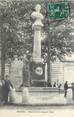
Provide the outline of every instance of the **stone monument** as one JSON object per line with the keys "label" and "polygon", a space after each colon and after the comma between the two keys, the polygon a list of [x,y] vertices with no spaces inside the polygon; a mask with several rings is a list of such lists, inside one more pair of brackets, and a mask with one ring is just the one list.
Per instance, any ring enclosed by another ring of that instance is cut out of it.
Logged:
{"label": "stone monument", "polygon": [[66,95],[67,101],[67,103],[71,103],[72,101],[72,89],[70,87],[67,91],[67,97]]}
{"label": "stone monument", "polygon": [[38,5],[36,5],[35,9],[37,10],[31,14],[31,16],[34,20],[35,18],[35,21],[33,25],[32,26],[33,30],[34,28],[34,41],[33,54],[33,60],[36,62],[41,62],[42,61],[41,56],[41,29],[43,26],[42,22],[40,21],[43,20],[44,17],[43,16],[40,12],[41,8],[41,7],[38,3]]}
{"label": "stone monument", "polygon": [[45,80],[45,65],[42,58],[41,57],[41,37],[42,39],[41,34],[41,29],[43,26],[43,24],[41,20],[45,19],[44,18],[42,14],[40,13],[41,7],[38,3],[35,8],[36,11],[31,14],[31,16],[35,21],[32,26],[32,28],[34,31],[34,39],[33,54],[33,59],[31,65],[31,82],[33,86],[42,86],[40,85],[44,86]]}
{"label": "stone monument", "polygon": [[29,102],[29,93],[28,88],[24,87],[23,89],[22,98],[22,103],[24,104],[28,104]]}

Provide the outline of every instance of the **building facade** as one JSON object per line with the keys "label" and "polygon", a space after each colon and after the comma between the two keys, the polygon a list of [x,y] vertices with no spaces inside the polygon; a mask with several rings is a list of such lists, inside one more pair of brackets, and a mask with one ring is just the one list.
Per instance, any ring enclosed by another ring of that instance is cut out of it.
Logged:
{"label": "building facade", "polygon": [[52,71],[50,71],[51,75],[51,81],[52,83],[55,82],[60,84],[61,82],[62,86],[65,82],[66,81],[68,81],[68,83],[74,83],[74,57],[73,56],[69,58],[67,57],[66,61],[62,62],[59,61],[59,60],[55,62],[51,62],[50,70]]}

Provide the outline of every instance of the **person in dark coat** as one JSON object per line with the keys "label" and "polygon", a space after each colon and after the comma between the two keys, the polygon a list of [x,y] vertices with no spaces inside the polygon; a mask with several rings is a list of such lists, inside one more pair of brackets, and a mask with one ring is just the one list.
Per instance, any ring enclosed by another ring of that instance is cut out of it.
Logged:
{"label": "person in dark coat", "polygon": [[2,83],[0,79],[0,106],[3,104],[2,99]]}
{"label": "person in dark coat", "polygon": [[1,89],[1,100],[4,105],[6,101],[5,97],[6,91],[5,83],[5,79],[1,79],[2,84]]}
{"label": "person in dark coat", "polygon": [[64,90],[65,92],[64,97],[68,96],[67,95],[68,84],[67,80],[64,85]]}
{"label": "person in dark coat", "polygon": [[56,82],[54,82],[53,87],[56,87]]}
{"label": "person in dark coat", "polygon": [[6,75],[5,84],[6,89],[5,92],[5,101],[6,105],[8,102],[8,97],[10,89],[10,87],[13,88],[13,86],[10,80],[9,79],[9,75]]}
{"label": "person in dark coat", "polygon": [[4,104],[7,104],[8,102],[8,97],[10,89],[11,86],[13,89],[13,86],[9,79],[9,77],[10,76],[6,75],[6,79],[2,79],[2,99]]}
{"label": "person in dark coat", "polygon": [[52,85],[49,81],[47,84],[47,87],[52,87]]}
{"label": "person in dark coat", "polygon": [[62,84],[60,84],[58,85],[59,93],[60,95],[60,92]]}

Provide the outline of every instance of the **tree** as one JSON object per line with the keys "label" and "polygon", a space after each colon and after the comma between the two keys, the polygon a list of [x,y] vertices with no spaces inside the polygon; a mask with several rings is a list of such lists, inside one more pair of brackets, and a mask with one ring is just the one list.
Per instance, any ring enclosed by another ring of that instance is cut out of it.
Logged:
{"label": "tree", "polygon": [[[66,55],[71,55],[74,50],[73,44],[74,42],[71,35],[71,31],[73,30],[72,24],[73,26],[73,20],[74,14],[72,11],[67,19],[51,23],[48,19],[47,16],[47,1],[39,2],[25,1],[9,1],[3,2],[2,0],[1,4],[3,4],[2,11],[2,16],[3,32],[2,32],[4,36],[2,37],[4,41],[3,43],[4,45],[4,51],[5,55],[4,57],[6,61],[10,62],[14,60],[15,59],[14,55],[17,55],[19,59],[20,58],[27,52],[31,55],[32,55],[33,47],[33,33],[34,33],[32,29],[33,19],[30,17],[32,12],[34,11],[35,5],[39,3],[40,4],[42,8],[41,11],[44,16],[44,22],[43,20],[44,27],[42,30],[42,38],[43,36],[42,45],[42,56],[47,62],[47,58],[51,60],[52,61],[56,60],[56,58],[60,58],[58,59],[62,60],[64,59]],[[48,48],[50,44],[50,58],[48,58]],[[49,45],[48,40],[50,37],[50,43]],[[70,5],[72,6],[71,2]],[[50,32],[50,36],[49,34]]]}

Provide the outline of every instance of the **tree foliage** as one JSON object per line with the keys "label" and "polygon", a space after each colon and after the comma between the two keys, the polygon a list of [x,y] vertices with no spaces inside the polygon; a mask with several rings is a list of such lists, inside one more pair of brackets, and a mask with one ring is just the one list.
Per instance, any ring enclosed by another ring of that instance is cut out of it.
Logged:
{"label": "tree foliage", "polygon": [[[48,54],[48,46],[50,45],[50,60],[54,61],[57,57],[58,58],[61,60],[67,55],[71,55],[74,50],[73,44],[74,42],[73,38],[71,34],[72,30],[74,29],[73,24],[74,18],[74,14],[72,10],[73,9],[71,9],[70,14],[68,18],[60,21],[51,22],[48,18],[47,15],[47,4],[49,4],[45,1],[41,2],[23,1],[4,1],[0,2],[0,5],[2,5],[2,14],[3,32],[2,32],[4,35],[4,44],[6,56],[6,60],[12,60],[14,59],[14,55],[17,55],[19,59],[20,58],[26,53],[31,54],[32,56],[33,48],[33,44],[34,36],[33,38],[34,32],[32,29],[32,25],[34,22],[34,21],[31,17],[31,13],[36,9],[34,9],[37,3],[38,5],[38,2],[41,6],[42,7],[41,12],[44,16],[44,18],[43,22],[44,26],[42,30],[42,39],[43,37],[42,44],[42,57],[46,59]],[[73,3],[69,3],[71,8],[72,4]],[[47,42],[49,42],[50,39],[50,44]]]}

